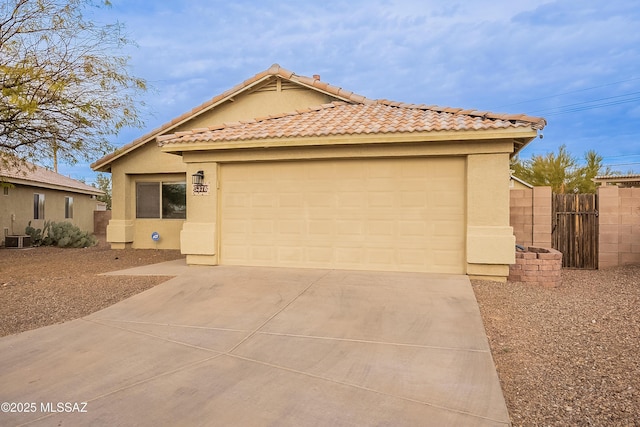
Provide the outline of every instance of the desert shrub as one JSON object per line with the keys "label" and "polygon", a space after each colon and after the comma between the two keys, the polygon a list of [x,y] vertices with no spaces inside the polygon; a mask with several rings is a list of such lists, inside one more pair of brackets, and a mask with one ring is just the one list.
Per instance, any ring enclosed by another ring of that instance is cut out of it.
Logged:
{"label": "desert shrub", "polygon": [[95,245],[97,241],[95,237],[87,232],[82,231],[80,228],[68,222],[46,222],[43,230],[33,228],[29,224],[25,232],[32,237],[32,242],[37,241],[37,245],[41,245],[78,248],[83,247],[87,247]]}
{"label": "desert shrub", "polygon": [[50,221],[45,221],[43,229],[37,229],[31,226],[31,221],[29,221],[27,226],[25,230],[25,234],[29,235],[31,238],[31,242],[32,246],[38,246],[42,245],[45,235],[47,234],[50,227]]}

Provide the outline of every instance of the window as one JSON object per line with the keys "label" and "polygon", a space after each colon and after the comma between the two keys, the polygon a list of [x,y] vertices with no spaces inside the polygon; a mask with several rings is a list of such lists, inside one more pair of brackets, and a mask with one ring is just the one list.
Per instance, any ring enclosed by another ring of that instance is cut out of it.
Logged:
{"label": "window", "polygon": [[186,182],[172,183],[148,182],[136,182],[136,218],[186,219]]}
{"label": "window", "polygon": [[162,183],[162,218],[185,219],[186,217],[186,183]]}
{"label": "window", "polygon": [[44,219],[45,211],[45,195],[40,193],[35,193],[34,196],[34,219]]}
{"label": "window", "polygon": [[160,182],[138,182],[136,185],[136,218],[160,218]]}
{"label": "window", "polygon": [[6,196],[10,195],[9,194],[9,188],[10,187],[7,186],[3,187],[3,194]]}
{"label": "window", "polygon": [[69,219],[73,218],[73,197],[65,197],[65,219]]}

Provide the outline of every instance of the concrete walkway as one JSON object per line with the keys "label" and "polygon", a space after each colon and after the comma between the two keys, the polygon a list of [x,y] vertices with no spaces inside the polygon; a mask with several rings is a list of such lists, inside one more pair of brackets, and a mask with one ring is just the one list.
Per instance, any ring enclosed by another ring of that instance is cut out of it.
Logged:
{"label": "concrete walkway", "polygon": [[14,402],[13,409],[30,413],[0,412],[0,425],[102,425],[337,426],[387,425],[392,426],[505,426],[510,422],[473,291],[466,276],[247,267],[187,267],[182,260],[119,272],[115,274],[170,274],[178,277],[83,319],[0,338],[0,402]]}

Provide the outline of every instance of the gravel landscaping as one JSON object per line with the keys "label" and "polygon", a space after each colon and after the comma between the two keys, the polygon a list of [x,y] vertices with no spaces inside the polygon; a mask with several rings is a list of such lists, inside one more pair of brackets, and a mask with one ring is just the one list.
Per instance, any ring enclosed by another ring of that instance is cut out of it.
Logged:
{"label": "gravel landscaping", "polygon": [[76,249],[65,249],[54,247],[43,247],[24,249],[0,249],[0,337],[82,317],[150,288],[169,279],[162,277],[100,276],[101,273],[176,259],[182,257],[178,250],[135,250],[131,249],[112,251],[106,243],[104,237],[99,237],[99,245],[90,248]]}
{"label": "gravel landscaping", "polygon": [[478,301],[513,426],[640,426],[640,264],[602,270],[563,270],[562,285],[557,288],[544,288],[522,283],[473,282],[473,287]]}
{"label": "gravel landscaping", "polygon": [[[557,288],[544,288],[522,283],[472,282],[483,319],[513,425],[522,426],[640,426],[640,264],[598,271],[566,270],[562,272],[562,285]],[[135,250],[111,251],[101,237],[99,246],[83,249],[36,248],[21,250],[0,248],[0,337],[85,316],[165,281],[168,277],[99,276],[100,273],[181,258],[179,251]]]}

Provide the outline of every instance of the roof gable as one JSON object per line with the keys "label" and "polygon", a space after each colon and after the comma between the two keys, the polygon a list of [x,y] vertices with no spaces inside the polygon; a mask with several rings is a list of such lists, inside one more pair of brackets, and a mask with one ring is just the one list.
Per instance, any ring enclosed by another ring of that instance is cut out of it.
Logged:
{"label": "roof gable", "polygon": [[268,69],[248,79],[187,112],[179,116],[139,138],[96,161],[90,166],[95,170],[107,172],[110,168],[110,163],[131,151],[149,142],[154,141],[156,137],[177,129],[182,125],[229,101],[233,102],[240,94],[269,90],[272,85],[285,84],[290,89],[296,87],[311,90],[328,96],[338,101],[369,104],[377,102],[365,97],[321,81],[319,76],[307,77],[298,75],[275,64]]}

